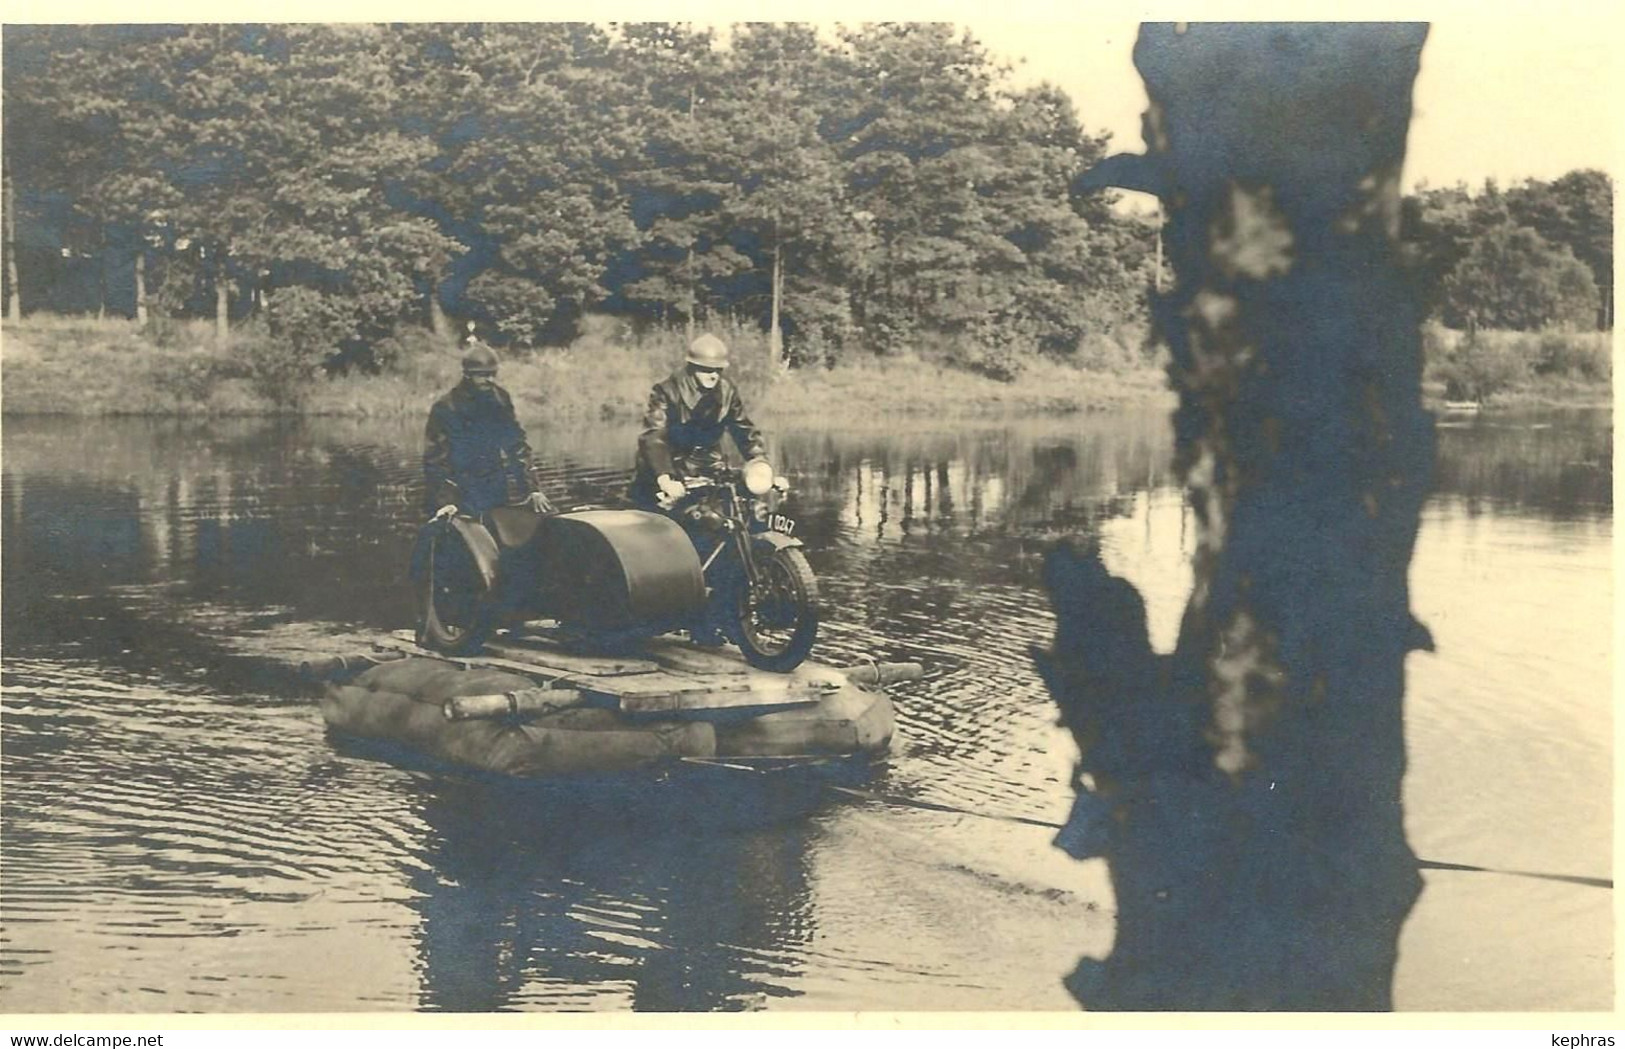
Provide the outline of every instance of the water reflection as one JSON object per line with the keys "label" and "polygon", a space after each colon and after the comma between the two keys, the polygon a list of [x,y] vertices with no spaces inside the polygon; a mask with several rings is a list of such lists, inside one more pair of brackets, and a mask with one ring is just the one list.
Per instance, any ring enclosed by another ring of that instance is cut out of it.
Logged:
{"label": "water reflection", "polygon": [[[1077,944],[1062,931],[1100,921],[1099,880],[1017,825],[833,801],[826,792],[742,795],[736,782],[646,795],[579,787],[566,795],[474,782],[335,746],[290,670],[314,652],[350,652],[411,619],[401,573],[418,515],[418,423],[7,419],[0,491],[3,677],[0,1009],[85,1010],[968,1008],[1067,1007],[1058,977],[1075,963]],[[987,428],[860,434],[814,430],[777,434],[777,452],[828,608],[819,658],[921,660],[928,678],[897,690],[900,743],[873,788],[984,813],[1058,822],[1069,805],[1070,747],[1026,652],[1053,632],[1039,580],[1042,553],[1058,536],[1097,535],[1109,565],[1142,590],[1156,647],[1169,650],[1189,585],[1189,512],[1171,470],[1166,419],[1154,411]],[[1439,656],[1412,659],[1408,811],[1418,848],[1442,860],[1596,874],[1609,863],[1611,422],[1596,414],[1484,419],[1440,434],[1439,493],[1429,505],[1412,577],[1419,609],[1441,642]],[[1472,984],[1443,980],[1444,962],[1400,975],[1402,1007],[1602,1007],[1609,977],[1575,961],[1532,991],[1506,969],[1478,969]],[[632,467],[633,428],[562,432],[529,419],[550,488],[564,503],[614,500]],[[1423,897],[1428,906],[1519,914],[1526,957],[1556,958],[1577,926],[1608,932],[1611,919],[1578,896],[1532,904],[1516,883],[1480,879]],[[1472,934],[1495,923],[1434,922],[1407,958],[1499,954]]]}
{"label": "water reflection", "polygon": [[[144,580],[184,583],[196,598],[244,596],[258,604],[283,604],[321,618],[369,624],[400,620],[400,555],[415,526],[418,428],[406,423],[232,421],[227,423],[31,418],[9,421],[5,433],[4,509],[8,542],[6,596],[23,600],[56,576],[69,586],[108,585]],[[1054,536],[1096,531],[1102,521],[1127,515],[1137,494],[1175,489],[1165,420],[1157,412],[958,433],[844,435],[827,432],[782,434],[777,455],[798,488],[796,507],[812,546],[851,559],[906,540],[944,538],[948,543],[919,545],[925,559],[963,541],[1013,544],[992,558],[958,557],[959,571],[993,566]],[[1605,417],[1565,415],[1481,421],[1442,430],[1437,492],[1462,498],[1470,512],[1483,502],[1526,507],[1555,518],[1586,517],[1611,510],[1611,427]],[[624,485],[636,433],[623,427],[578,434],[543,434],[549,483],[565,503],[613,501]]]}
{"label": "water reflection", "polygon": [[[579,787],[566,791],[510,785],[437,785],[422,798],[427,864],[412,875],[421,923],[417,940],[422,969],[422,1007],[453,1012],[628,1007],[642,1011],[725,1011],[760,1008],[769,996],[789,996],[784,984],[798,972],[796,958],[813,931],[805,862],[812,827],[804,820],[764,822],[772,808],[740,802],[738,782],[656,797],[623,783],[597,783],[590,798]],[[718,818],[715,804],[725,799],[726,817]]]}
{"label": "water reflection", "polygon": [[1484,512],[1487,505],[1536,509],[1544,516],[1568,520],[1593,517],[1612,508],[1612,427],[1606,414],[1586,413],[1542,413],[1508,417],[1490,416],[1440,426],[1435,490],[1439,495],[1459,498],[1469,513]]}

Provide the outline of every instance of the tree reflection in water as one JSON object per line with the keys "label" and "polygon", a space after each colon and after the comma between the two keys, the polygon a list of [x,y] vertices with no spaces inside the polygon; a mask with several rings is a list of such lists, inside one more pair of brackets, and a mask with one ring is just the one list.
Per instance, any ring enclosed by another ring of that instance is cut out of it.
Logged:
{"label": "tree reflection in water", "polygon": [[741,783],[741,772],[698,773],[680,787],[627,777],[533,785],[443,781],[426,784],[421,798],[426,864],[411,874],[421,925],[418,936],[424,1008],[452,1012],[592,1008],[621,1004],[640,1011],[724,1011],[754,1008],[784,990],[813,931],[807,876],[809,846],[818,825],[803,818],[821,794],[816,781]]}

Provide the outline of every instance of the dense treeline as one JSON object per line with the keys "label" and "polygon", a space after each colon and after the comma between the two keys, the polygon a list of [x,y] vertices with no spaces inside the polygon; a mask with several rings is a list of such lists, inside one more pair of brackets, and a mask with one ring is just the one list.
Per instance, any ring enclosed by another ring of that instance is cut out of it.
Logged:
{"label": "dense treeline", "polygon": [[1503,191],[1491,180],[1475,195],[1466,185],[1420,189],[1406,201],[1417,259],[1416,268],[1430,312],[1449,328],[1530,331],[1555,328],[1578,330],[1613,328],[1613,182],[1605,172],[1578,169],[1550,182],[1529,179]]}
{"label": "dense treeline", "polygon": [[65,256],[97,267],[96,310],[216,317],[219,327],[250,314],[309,359],[337,348],[365,362],[391,333],[409,325],[446,328],[446,314],[474,319],[491,338],[523,347],[568,342],[588,310],[674,325],[720,321],[757,325],[792,363],[933,342],[960,347],[964,364],[997,373],[1003,356],[1041,350],[1067,356],[1089,332],[1139,316],[1155,232],[1100,197],[1072,198],[1068,183],[1102,154],[1105,139],[1085,132],[1069,98],[1050,86],[1018,89],[973,37],[942,24],[874,24],[824,37],[803,24],[738,25],[725,40],[687,24],[539,25],[8,27],[5,39],[5,174],[24,228],[7,259],[12,308],[44,308]]}
{"label": "dense treeline", "polygon": [[[159,329],[175,318],[213,317],[222,342],[230,323],[257,376],[280,388],[318,364],[387,366],[419,330],[452,331],[450,318],[476,320],[486,339],[518,347],[570,344],[590,312],[666,329],[699,325],[765,333],[766,353],[795,365],[929,347],[935,358],[1007,379],[1035,356],[1117,362],[1142,337],[1157,236],[1153,221],[1116,211],[1109,196],[1069,194],[1071,180],[1104,154],[1105,137],[1086,131],[1072,100],[1053,86],[1018,88],[976,39],[945,24],[875,24],[823,34],[803,24],[746,24],[725,33],[683,24],[532,23],[376,26],[13,26],[4,33],[6,311],[114,313]],[[1550,182],[1423,189],[1406,200],[1413,269],[1433,318],[1455,329],[1612,328],[1612,180],[1600,171],[1576,171]]]}

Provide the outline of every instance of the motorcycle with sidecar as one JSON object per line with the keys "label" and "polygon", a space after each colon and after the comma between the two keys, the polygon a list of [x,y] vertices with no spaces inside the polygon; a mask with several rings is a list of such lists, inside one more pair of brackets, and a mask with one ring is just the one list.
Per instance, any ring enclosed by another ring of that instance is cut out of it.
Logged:
{"label": "motorcycle with sidecar", "polygon": [[448,655],[477,653],[496,628],[535,619],[556,619],[562,631],[591,646],[614,648],[677,629],[706,634],[717,631],[737,645],[750,666],[785,673],[805,661],[816,639],[819,619],[817,584],[792,519],[779,511],[787,484],[764,459],[713,475],[683,479],[688,492],[672,512],[692,524],[688,530],[670,516],[643,510],[586,507],[545,515],[524,506],[494,508],[478,516],[460,515],[428,523],[420,531],[410,569],[418,610],[417,643]]}

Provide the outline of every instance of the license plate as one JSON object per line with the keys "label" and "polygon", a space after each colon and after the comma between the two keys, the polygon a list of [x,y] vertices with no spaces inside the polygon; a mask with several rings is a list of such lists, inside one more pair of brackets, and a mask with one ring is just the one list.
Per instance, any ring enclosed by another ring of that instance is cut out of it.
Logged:
{"label": "license plate", "polygon": [[793,534],[796,527],[796,521],[782,514],[776,513],[769,513],[766,521],[768,529],[788,536]]}

